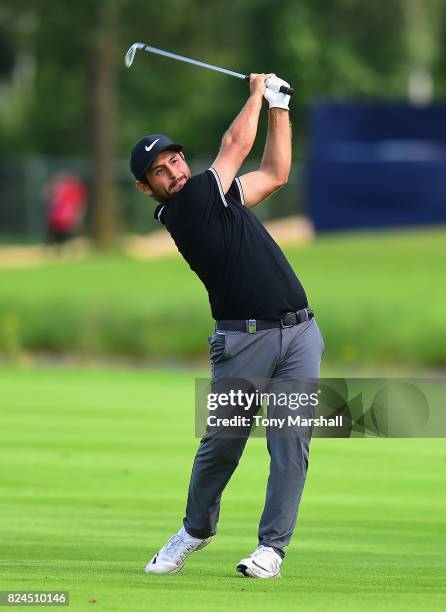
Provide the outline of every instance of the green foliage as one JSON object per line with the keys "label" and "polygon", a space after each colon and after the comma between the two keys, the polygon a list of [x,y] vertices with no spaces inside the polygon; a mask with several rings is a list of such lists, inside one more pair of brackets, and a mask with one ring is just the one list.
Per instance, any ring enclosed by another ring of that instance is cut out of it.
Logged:
{"label": "green foliage", "polygon": [[[124,257],[98,257],[83,262],[1,272],[0,323],[0,350],[7,355],[16,355],[19,351],[125,356],[156,359],[207,357],[207,336],[213,331],[206,293],[199,281],[180,258],[175,257],[140,263]],[[326,342],[327,362],[357,365],[372,364],[409,364],[429,366],[446,366],[443,338],[446,333],[444,313],[445,287],[440,281],[443,275],[445,232],[435,231],[377,234],[325,238],[308,247],[287,249],[287,255],[306,289]]]}
{"label": "green foliage", "polygon": [[[336,97],[359,98],[405,97],[410,64],[420,58],[432,67],[438,95],[445,95],[446,82],[445,55],[442,51],[446,11],[443,0],[425,0],[424,23],[414,30],[408,17],[411,0],[389,0],[380,3],[355,0],[291,0],[278,3],[272,0],[247,0],[229,3],[218,0],[169,0],[157,3],[140,0],[111,0],[115,25],[104,23],[100,10],[101,4],[95,0],[36,0],[31,4],[20,0],[9,10],[0,11],[0,32],[5,31],[5,42],[17,52],[26,51],[35,62],[36,74],[29,89],[11,88],[0,81],[0,151],[23,153],[38,151],[45,154],[87,154],[89,145],[93,60],[98,42],[106,28],[112,28],[114,43],[113,63],[120,100],[120,113],[114,129],[118,132],[119,150],[124,158],[136,139],[147,132],[164,131],[185,142],[189,155],[209,157],[215,154],[222,134],[241,106],[248,86],[241,81],[155,56],[138,56],[131,71],[123,66],[125,50],[136,40],[243,72],[274,71],[288,79],[297,90],[292,110],[299,126],[296,136],[301,133],[302,113],[315,99]],[[255,152],[260,155],[261,142]]]}

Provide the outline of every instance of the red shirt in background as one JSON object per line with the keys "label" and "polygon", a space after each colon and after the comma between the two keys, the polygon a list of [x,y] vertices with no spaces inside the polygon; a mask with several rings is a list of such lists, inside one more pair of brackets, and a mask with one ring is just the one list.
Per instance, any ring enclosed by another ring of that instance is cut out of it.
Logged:
{"label": "red shirt in background", "polygon": [[78,227],[82,219],[87,200],[87,193],[84,184],[78,179],[74,177],[66,177],[56,180],[51,189],[48,219],[48,225],[51,230],[58,233],[73,233]]}

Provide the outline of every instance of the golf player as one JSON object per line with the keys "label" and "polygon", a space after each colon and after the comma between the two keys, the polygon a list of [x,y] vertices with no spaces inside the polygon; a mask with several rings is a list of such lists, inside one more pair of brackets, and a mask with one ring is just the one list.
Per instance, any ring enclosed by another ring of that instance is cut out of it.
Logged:
{"label": "golf player", "polygon": [[[244,106],[223,137],[219,153],[211,167],[202,173],[192,176],[183,152],[183,147],[161,134],[146,136],[137,143],[131,153],[130,165],[138,190],[158,201],[154,217],[167,228],[181,254],[206,287],[216,331],[209,339],[213,383],[223,379],[318,379],[324,343],[303,288],[283,253],[251,210],[287,182],[291,163],[291,129],[289,117],[289,96],[278,91],[281,84],[289,84],[272,74],[251,74],[250,79],[250,94]],[[189,554],[208,546],[216,532],[222,494],[242,455],[247,437],[219,437],[206,434],[201,441],[193,464],[183,525],[153,557],[144,569],[148,573],[175,573],[181,571]],[[267,435],[270,468],[264,508],[259,524],[257,549],[237,564],[236,569],[242,575],[255,578],[279,578],[285,549],[292,536],[308,467],[309,437]],[[255,171],[238,176],[239,169],[253,147],[264,98],[269,104],[267,138],[260,167]]]}

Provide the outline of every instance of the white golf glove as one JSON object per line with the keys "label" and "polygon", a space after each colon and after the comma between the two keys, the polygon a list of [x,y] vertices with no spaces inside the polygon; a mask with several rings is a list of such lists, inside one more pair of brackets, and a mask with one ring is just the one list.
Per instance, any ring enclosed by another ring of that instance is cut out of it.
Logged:
{"label": "white golf glove", "polygon": [[279,91],[282,85],[289,87],[289,83],[281,79],[275,75],[267,79],[265,83],[265,89],[264,96],[269,104],[269,108],[281,108],[289,111],[289,106],[290,96]]}

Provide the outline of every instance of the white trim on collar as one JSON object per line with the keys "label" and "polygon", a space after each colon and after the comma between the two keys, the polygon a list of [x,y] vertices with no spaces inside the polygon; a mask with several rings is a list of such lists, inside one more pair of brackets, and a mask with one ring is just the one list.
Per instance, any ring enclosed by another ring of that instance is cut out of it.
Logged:
{"label": "white trim on collar", "polygon": [[161,221],[160,216],[161,218],[162,211],[164,210],[165,206],[164,204],[160,209],[157,215],[158,221]]}

